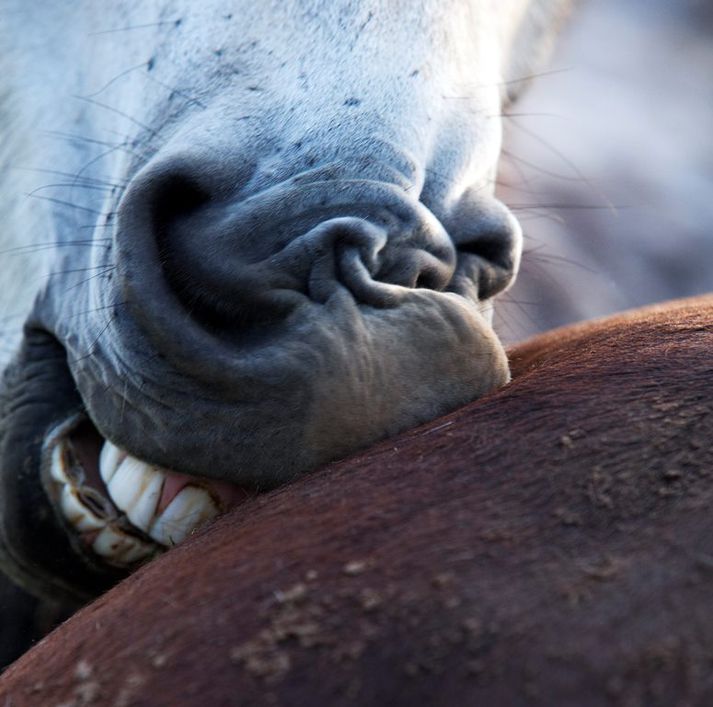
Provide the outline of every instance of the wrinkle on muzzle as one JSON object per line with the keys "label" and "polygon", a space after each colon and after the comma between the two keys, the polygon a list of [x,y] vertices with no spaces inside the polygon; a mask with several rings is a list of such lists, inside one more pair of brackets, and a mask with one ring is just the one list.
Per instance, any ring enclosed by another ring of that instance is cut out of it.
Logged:
{"label": "wrinkle on muzzle", "polygon": [[375,225],[365,219],[344,217],[334,218],[322,223],[303,236],[295,239],[268,261],[270,272],[293,272],[306,286],[306,291],[310,299],[323,304],[335,293],[340,284],[347,288],[358,303],[378,308],[395,307],[402,301],[407,289],[418,287],[426,276],[433,289],[443,289],[452,277],[454,257],[445,262],[424,250],[406,246],[389,249],[387,229]]}
{"label": "wrinkle on muzzle", "polygon": [[236,329],[256,325],[263,329],[284,319],[299,301],[296,293],[323,303],[336,281],[348,287],[358,302],[377,307],[395,306],[400,299],[397,291],[377,283],[442,290],[449,283],[455,263],[455,250],[447,233],[426,208],[394,185],[363,180],[284,184],[248,199],[221,201],[200,206],[192,213],[159,213],[153,219],[162,273],[172,291],[184,308],[192,310],[192,318],[220,337],[233,334]]}

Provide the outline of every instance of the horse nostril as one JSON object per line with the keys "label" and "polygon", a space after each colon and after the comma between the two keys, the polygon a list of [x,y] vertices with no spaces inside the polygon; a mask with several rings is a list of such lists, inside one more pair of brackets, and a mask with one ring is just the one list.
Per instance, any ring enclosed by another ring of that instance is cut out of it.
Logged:
{"label": "horse nostril", "polygon": [[177,220],[188,216],[208,203],[212,197],[209,192],[184,174],[178,173],[165,176],[163,180],[157,186],[153,196],[153,225],[154,231],[159,237],[159,246],[165,246],[161,237],[166,235]]}
{"label": "horse nostril", "polygon": [[448,221],[448,229],[455,244],[459,259],[457,278],[467,278],[477,289],[477,296],[480,301],[486,300],[505,290],[512,284],[519,268],[522,246],[522,233],[519,223],[508,209],[501,203],[492,197],[473,196],[467,194],[460,203],[455,213]]}
{"label": "horse nostril", "polygon": [[214,194],[185,173],[165,174],[152,193],[151,227],[156,242],[161,271],[171,289],[194,319],[199,320],[206,328],[223,332],[239,328],[243,332],[257,323],[266,324],[272,317],[261,305],[258,297],[237,297],[223,288],[219,277],[211,278],[211,267],[214,262],[227,262],[232,255],[221,241],[220,214],[222,210]]}
{"label": "horse nostril", "polygon": [[459,257],[466,256],[475,256],[478,262],[477,283],[479,301],[488,299],[505,290],[513,281],[517,271],[518,253],[514,245],[512,233],[504,231],[486,233],[470,241],[458,245],[457,250]]}
{"label": "horse nostril", "polygon": [[[148,198],[148,229],[146,236],[155,239],[159,264],[163,275],[179,298],[193,310],[200,306],[200,297],[196,297],[191,287],[191,273],[193,264],[186,258],[179,245],[179,236],[187,223],[200,224],[200,213],[211,201],[211,193],[192,179],[187,170],[162,173],[150,187]],[[195,237],[200,239],[200,233],[196,232]]]}
{"label": "horse nostril", "polygon": [[127,303],[144,328],[162,341],[170,336],[169,309],[179,315],[173,317],[231,345],[256,345],[278,336],[292,312],[311,303],[323,304],[334,295],[347,290],[357,303],[377,307],[395,307],[412,287],[444,290],[451,280],[456,263],[455,247],[445,229],[430,211],[392,184],[362,180],[300,182],[288,181],[244,197],[225,174],[186,159],[174,159],[152,165],[135,179],[119,207],[116,235],[118,269]]}
{"label": "horse nostril", "polygon": [[506,267],[511,259],[512,249],[507,237],[503,238],[503,234],[498,232],[482,234],[473,240],[458,244],[457,249],[460,253],[467,253],[481,257],[494,263]]}
{"label": "horse nostril", "polygon": [[425,271],[420,273],[415,282],[415,288],[419,288],[435,290],[439,290],[443,289],[444,285],[443,277],[439,273],[431,271]]}

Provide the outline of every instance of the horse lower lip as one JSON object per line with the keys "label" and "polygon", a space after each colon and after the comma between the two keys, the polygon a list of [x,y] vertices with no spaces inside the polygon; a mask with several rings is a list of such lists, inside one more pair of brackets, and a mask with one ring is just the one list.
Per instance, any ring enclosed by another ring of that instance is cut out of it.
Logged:
{"label": "horse lower lip", "polygon": [[70,429],[51,434],[45,444],[50,451],[47,455],[46,485],[56,508],[66,524],[79,536],[84,546],[103,561],[121,567],[136,565],[180,542],[208,521],[248,497],[246,490],[230,484],[184,475],[144,463],[103,439],[88,421],[81,421]]}

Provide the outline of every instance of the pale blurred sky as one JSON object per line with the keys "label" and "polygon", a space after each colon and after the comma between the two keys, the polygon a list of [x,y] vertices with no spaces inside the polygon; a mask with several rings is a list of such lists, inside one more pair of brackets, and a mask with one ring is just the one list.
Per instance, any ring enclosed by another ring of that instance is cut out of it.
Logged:
{"label": "pale blurred sky", "polygon": [[713,4],[708,0],[590,0],[584,3],[563,35],[548,72],[537,80],[522,102],[511,110],[519,116],[510,120],[501,180],[509,185],[501,193],[521,219],[527,236],[523,273],[500,307],[499,330],[510,342],[546,328],[648,303],[713,290]]}

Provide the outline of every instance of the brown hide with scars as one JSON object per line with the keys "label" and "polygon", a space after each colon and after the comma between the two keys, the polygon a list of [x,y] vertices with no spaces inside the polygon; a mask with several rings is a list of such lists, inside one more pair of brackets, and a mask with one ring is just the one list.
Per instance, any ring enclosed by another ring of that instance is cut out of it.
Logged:
{"label": "brown hide with scars", "polygon": [[73,617],[8,669],[0,680],[0,704],[23,705],[415,705],[499,704],[660,705],[713,703],[713,394],[713,296],[665,305],[549,333],[511,351],[515,377],[512,384],[449,415],[246,504],[143,569]]}

